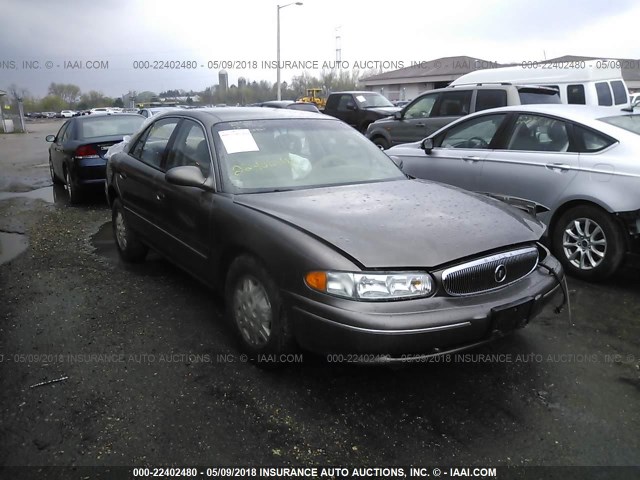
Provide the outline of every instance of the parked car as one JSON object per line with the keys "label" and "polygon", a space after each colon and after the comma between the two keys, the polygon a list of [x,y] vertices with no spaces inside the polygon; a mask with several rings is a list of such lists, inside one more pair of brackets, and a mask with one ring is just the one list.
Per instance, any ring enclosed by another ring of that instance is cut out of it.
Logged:
{"label": "parked car", "polygon": [[344,92],[334,92],[329,95],[323,113],[336,117],[356,129],[362,133],[366,132],[369,125],[377,120],[393,115],[401,109],[395,106],[385,97],[377,92],[367,91],[346,91]]}
{"label": "parked car", "polygon": [[517,86],[495,83],[442,88],[424,92],[392,117],[385,118],[370,124],[365,133],[368,138],[382,149],[386,149],[392,146],[421,140],[437,130],[459,118],[474,112],[504,106],[537,103],[561,103],[558,91],[547,87]]}
{"label": "parked car", "polygon": [[408,179],[392,160],[356,131],[332,117],[284,109],[232,108],[170,111],[153,117],[146,128],[134,136],[124,150],[108,159],[106,191],[112,211],[114,236],[119,253],[125,261],[143,261],[150,246],[205,283],[224,292],[229,317],[244,350],[254,355],[286,352],[298,346],[318,352],[374,352],[377,359],[398,360],[409,353],[429,355],[476,346],[525,325],[549,303],[563,277],[561,266],[539,242],[545,227],[538,220],[502,202],[438,183]]}
{"label": "parked car", "polygon": [[76,112],[72,110],[62,110],[60,113],[60,117],[63,118],[70,118],[74,116],[75,116]]}
{"label": "parked car", "polygon": [[76,203],[81,200],[84,190],[93,186],[103,187],[105,179],[105,168],[106,162],[104,155],[110,146],[123,140],[123,136],[130,135],[138,130],[144,119],[141,115],[133,114],[93,115],[74,117],[65,122],[56,135],[48,135],[45,140],[51,143],[49,150],[49,166],[51,178],[54,184],[64,184],[71,203]]}
{"label": "parked car", "polygon": [[140,109],[139,114],[147,118],[151,117],[155,115],[166,111],[170,109],[175,109],[178,107],[149,107],[151,108],[146,108]]}
{"label": "parked car", "polygon": [[256,106],[274,108],[283,108],[297,110],[307,111],[316,113],[320,113],[320,111],[314,103],[306,102],[297,102],[289,100],[275,100],[273,101],[268,101],[257,104],[254,105]]}
{"label": "parked car", "polygon": [[468,116],[443,128],[423,141],[391,148],[386,152],[402,161],[403,170],[411,176],[443,182],[474,191],[503,194],[530,199],[550,209],[540,217],[549,227],[548,236],[553,251],[569,274],[588,280],[601,280],[614,273],[624,262],[624,258],[636,259],[640,250],[640,168],[638,161],[640,150],[640,115],[631,113],[632,109],[614,111],[610,108],[567,105],[527,105],[488,110]]}

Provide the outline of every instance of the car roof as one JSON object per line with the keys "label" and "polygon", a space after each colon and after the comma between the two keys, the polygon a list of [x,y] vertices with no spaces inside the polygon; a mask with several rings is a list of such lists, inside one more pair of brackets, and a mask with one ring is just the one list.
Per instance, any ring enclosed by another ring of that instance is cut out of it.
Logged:
{"label": "car roof", "polygon": [[139,114],[135,113],[117,112],[118,113],[101,112],[97,112],[87,116],[83,116],[73,117],[80,121],[85,121],[89,120],[93,118],[118,117],[137,117],[146,118]]}
{"label": "car roof", "polygon": [[286,109],[280,109],[257,107],[238,107],[214,108],[185,109],[175,110],[154,116],[154,119],[175,116],[196,118],[204,123],[216,124],[214,123],[251,120],[284,119],[309,119],[333,121],[340,121],[335,118],[327,115],[323,117],[318,115],[317,113],[300,110]]}
{"label": "car roof", "polygon": [[622,137],[636,141],[640,139],[637,134],[600,120],[601,118],[628,115],[640,115],[638,111],[634,112],[622,111],[622,105],[618,112],[609,107],[566,104],[528,104],[526,105],[515,105],[484,110],[467,115],[451,123],[434,133],[434,135],[441,131],[449,128],[454,125],[473,118],[484,115],[503,112],[505,113],[514,112],[531,113],[555,116],[593,128],[611,136],[615,138]]}

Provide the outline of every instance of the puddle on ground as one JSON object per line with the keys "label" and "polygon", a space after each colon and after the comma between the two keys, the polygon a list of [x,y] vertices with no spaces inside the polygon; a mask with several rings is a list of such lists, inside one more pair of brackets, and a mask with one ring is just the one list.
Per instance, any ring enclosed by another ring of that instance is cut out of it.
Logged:
{"label": "puddle on ground", "polygon": [[24,192],[0,192],[0,201],[13,198],[22,198],[39,199],[53,204],[56,199],[56,195],[54,195],[54,187],[50,186],[51,187],[46,187]]}
{"label": "puddle on ground", "polygon": [[26,250],[28,243],[27,236],[23,234],[0,232],[0,265],[8,262],[15,258]]}
{"label": "puddle on ground", "polygon": [[152,250],[150,250],[144,262],[136,263],[125,263],[120,257],[114,238],[111,221],[101,225],[98,230],[91,238],[91,243],[95,249],[95,253],[111,261],[119,264],[123,266],[128,270],[147,276],[155,276],[164,275],[175,270],[175,268],[161,256]]}

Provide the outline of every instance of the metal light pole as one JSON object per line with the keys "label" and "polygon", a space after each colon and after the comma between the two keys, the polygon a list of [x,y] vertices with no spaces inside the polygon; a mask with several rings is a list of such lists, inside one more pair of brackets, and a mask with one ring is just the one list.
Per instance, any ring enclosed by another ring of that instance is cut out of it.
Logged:
{"label": "metal light pole", "polygon": [[281,9],[291,5],[303,5],[303,2],[293,2],[283,5],[277,5],[277,100],[281,100],[281,89],[280,54],[280,11]]}

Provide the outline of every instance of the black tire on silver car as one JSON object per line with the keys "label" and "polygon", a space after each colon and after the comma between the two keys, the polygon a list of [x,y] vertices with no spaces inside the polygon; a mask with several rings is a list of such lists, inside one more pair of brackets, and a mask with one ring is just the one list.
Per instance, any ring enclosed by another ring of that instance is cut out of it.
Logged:
{"label": "black tire on silver car", "polygon": [[49,167],[51,179],[54,185],[61,185],[65,183],[60,179],[59,179],[55,173],[51,156],[49,156]]}
{"label": "black tire on silver car", "polygon": [[[250,354],[279,354],[295,350],[295,343],[289,321],[283,307],[278,287],[264,267],[253,257],[246,255],[241,255],[232,262],[227,275],[225,287],[225,301],[228,317],[231,321],[240,341],[242,350]],[[256,357],[250,357],[255,363]]]}
{"label": "black tire on silver car", "polygon": [[128,262],[140,262],[144,260],[148,252],[148,247],[137,239],[136,235],[129,226],[124,215],[124,211],[121,203],[119,199],[113,200],[112,215],[112,225],[115,242],[120,255],[122,259]]}
{"label": "black tire on silver car", "polygon": [[588,205],[581,205],[568,210],[554,223],[552,243],[554,253],[561,263],[568,274],[585,280],[594,281],[602,280],[613,274],[621,264],[625,254],[625,243],[623,230],[616,220],[607,212],[597,207]]}
{"label": "black tire on silver car", "polygon": [[70,171],[67,167],[64,172],[65,176],[65,186],[69,200],[70,204],[78,204],[81,200],[81,193],[78,186],[74,183],[70,173]]}
{"label": "black tire on silver car", "polygon": [[372,138],[372,142],[382,150],[386,150],[386,149],[390,148],[389,142],[383,137],[379,136]]}

